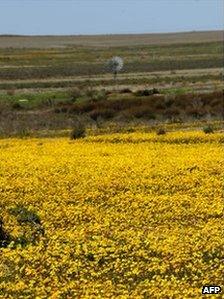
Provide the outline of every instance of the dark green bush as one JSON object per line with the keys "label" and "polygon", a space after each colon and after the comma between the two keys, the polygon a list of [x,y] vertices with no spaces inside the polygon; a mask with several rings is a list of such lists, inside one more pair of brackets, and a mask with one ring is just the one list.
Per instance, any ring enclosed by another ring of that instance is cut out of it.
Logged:
{"label": "dark green bush", "polygon": [[31,130],[28,128],[19,128],[16,133],[15,135],[21,138],[25,138],[30,136],[31,134]]}
{"label": "dark green bush", "polygon": [[139,118],[150,119],[156,119],[156,117],[155,113],[154,113],[152,108],[146,105],[142,105],[140,106],[136,106],[132,107],[129,109],[125,111],[125,115],[131,117]]}
{"label": "dark green bush", "polygon": [[40,218],[37,214],[37,213],[32,210],[30,210],[25,207],[21,205],[18,205],[14,207],[9,209],[9,213],[14,216],[15,216],[18,222],[21,226],[23,228],[23,232],[16,238],[11,238],[13,239],[9,240],[14,242],[13,248],[19,245],[23,247],[24,247],[30,244],[35,245],[38,241],[40,237],[44,235],[44,229],[42,226]]}
{"label": "dark green bush", "polygon": [[8,243],[9,245],[10,239],[10,238],[6,231],[4,230],[3,226],[3,222],[1,218],[0,219],[0,248],[3,247],[7,247]]}
{"label": "dark green bush", "polygon": [[158,135],[162,135],[166,134],[166,132],[164,128],[159,128],[156,133]]}
{"label": "dark green bush", "polygon": [[214,133],[214,130],[212,126],[210,125],[208,125],[203,128],[203,132],[206,134]]}
{"label": "dark green bush", "polygon": [[12,108],[18,110],[22,109],[23,108],[21,104],[19,102],[15,102],[12,104]]}
{"label": "dark green bush", "polygon": [[70,137],[71,139],[75,139],[84,138],[86,135],[86,130],[84,125],[80,123],[79,123],[75,125],[71,132]]}
{"label": "dark green bush", "polygon": [[107,99],[107,95],[105,90],[101,89],[103,90],[97,91],[92,95],[91,99],[94,101],[103,101]]}
{"label": "dark green bush", "polygon": [[12,215],[16,216],[18,222],[21,223],[29,222],[30,223],[40,224],[40,219],[38,215],[33,211],[29,210],[26,208],[20,205],[17,206],[9,210]]}
{"label": "dark green bush", "polygon": [[151,89],[138,90],[136,93],[135,92],[136,96],[148,96],[156,94],[159,94],[159,90],[155,88]]}
{"label": "dark green bush", "polygon": [[128,88],[124,88],[120,90],[119,93],[122,94],[128,93],[132,93],[132,91]]}
{"label": "dark green bush", "polygon": [[82,93],[80,89],[78,88],[73,88],[69,90],[68,93],[71,98],[71,100],[74,102],[75,101],[82,96]]}
{"label": "dark green bush", "polygon": [[93,120],[97,121],[98,118],[107,119],[113,118],[115,114],[115,113],[114,109],[106,108],[101,108],[103,109],[97,108],[99,109],[96,109],[90,112],[89,115]]}

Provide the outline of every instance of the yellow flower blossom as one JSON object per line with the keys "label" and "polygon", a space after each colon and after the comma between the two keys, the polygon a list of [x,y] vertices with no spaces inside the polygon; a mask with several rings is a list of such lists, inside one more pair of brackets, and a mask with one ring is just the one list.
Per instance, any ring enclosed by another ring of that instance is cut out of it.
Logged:
{"label": "yellow flower blossom", "polygon": [[[1,201],[0,217],[2,218],[4,230],[11,237],[11,243],[0,249],[0,298],[59,298],[159,298],[200,298],[202,286],[207,283],[222,285],[224,268],[222,260],[224,243],[223,232],[223,196],[222,192],[223,158],[223,144],[224,138],[221,133],[207,134],[200,132],[175,132],[160,136],[150,133],[117,134],[88,137],[82,140],[73,141],[62,138],[54,139],[0,139],[0,181]],[[12,211],[17,207],[23,207],[30,211],[34,211],[40,220],[40,225],[29,220],[23,221]]]}

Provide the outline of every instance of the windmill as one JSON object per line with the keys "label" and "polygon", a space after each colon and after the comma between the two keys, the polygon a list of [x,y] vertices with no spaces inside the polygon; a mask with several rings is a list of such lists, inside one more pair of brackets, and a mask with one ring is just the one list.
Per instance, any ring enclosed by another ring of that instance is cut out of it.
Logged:
{"label": "windmill", "polygon": [[115,56],[109,60],[108,63],[108,67],[109,71],[113,73],[114,75],[114,80],[116,80],[118,72],[122,70],[123,66],[123,59],[117,56]]}

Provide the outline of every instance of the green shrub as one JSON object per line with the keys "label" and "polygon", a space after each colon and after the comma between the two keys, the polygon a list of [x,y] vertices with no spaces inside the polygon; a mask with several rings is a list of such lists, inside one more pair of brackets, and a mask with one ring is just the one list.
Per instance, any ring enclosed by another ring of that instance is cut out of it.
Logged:
{"label": "green shrub", "polygon": [[12,86],[12,88],[8,89],[6,92],[8,96],[14,96],[15,94],[15,90]]}
{"label": "green shrub", "polygon": [[124,88],[120,90],[119,93],[122,94],[128,93],[132,93],[132,91],[128,88]]}
{"label": "green shrub", "polygon": [[23,232],[17,237],[15,238],[11,238],[12,243],[9,245],[13,248],[14,248],[18,245],[24,247],[30,244],[31,244],[35,245],[39,240],[40,236],[44,236],[44,229],[42,226],[40,218],[34,211],[30,210],[29,210],[25,207],[21,205],[18,205],[14,207],[9,209],[9,213],[14,216],[15,216],[18,222],[21,226],[23,228]]}
{"label": "green shrub", "polygon": [[107,119],[113,118],[115,114],[115,110],[110,108],[98,108],[94,110],[89,113],[89,116],[95,121],[97,121],[98,118]]}
{"label": "green shrub", "polygon": [[107,99],[107,95],[105,90],[101,89],[103,90],[97,91],[93,94],[91,99],[94,101],[102,101]]}
{"label": "green shrub", "polygon": [[9,236],[6,232],[3,227],[3,222],[1,218],[0,219],[0,248],[3,247],[7,247],[7,245],[8,245],[10,241],[10,237]]}
{"label": "green shrub", "polygon": [[214,130],[212,126],[210,125],[208,125],[204,127],[203,130],[203,131],[205,134],[214,133]]}
{"label": "green shrub", "polygon": [[15,134],[17,136],[21,138],[23,138],[30,137],[32,132],[31,131],[29,128],[20,128],[20,130],[19,128]]}
{"label": "green shrub", "polygon": [[74,102],[75,101],[82,96],[82,93],[80,89],[78,88],[73,88],[69,90],[68,93],[71,98],[71,100]]}
{"label": "green shrub", "polygon": [[136,96],[148,96],[156,94],[159,94],[159,90],[155,88],[151,89],[138,90],[136,93],[135,92]]}
{"label": "green shrub", "polygon": [[74,128],[72,130],[70,136],[71,139],[75,139],[84,138],[86,135],[86,130],[84,125],[80,123],[76,124]]}
{"label": "green shrub", "polygon": [[16,110],[19,110],[23,108],[22,106],[19,102],[15,102],[12,104],[12,108]]}
{"label": "green shrub", "polygon": [[89,98],[93,98],[97,92],[97,91],[91,88],[89,88],[85,90],[85,96],[87,96]]}
{"label": "green shrub", "polygon": [[130,117],[131,116],[137,118],[152,119],[156,119],[156,117],[155,113],[154,113],[152,108],[146,105],[142,105],[140,106],[134,106],[129,109],[125,111],[125,115]]}
{"label": "green shrub", "polygon": [[166,132],[164,128],[159,128],[156,133],[158,135],[162,135],[166,134]]}
{"label": "green shrub", "polygon": [[40,224],[40,219],[38,215],[33,211],[31,211],[24,207],[20,205],[17,206],[9,210],[12,215],[16,216],[17,220],[19,223],[23,223],[28,222],[26,223]]}
{"label": "green shrub", "polygon": [[55,99],[55,97],[50,98],[42,99],[40,102],[43,107],[54,107]]}

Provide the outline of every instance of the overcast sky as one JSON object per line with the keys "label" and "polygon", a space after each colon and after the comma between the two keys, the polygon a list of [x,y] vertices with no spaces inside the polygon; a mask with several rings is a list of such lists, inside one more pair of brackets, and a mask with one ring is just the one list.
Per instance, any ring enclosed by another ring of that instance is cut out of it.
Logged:
{"label": "overcast sky", "polygon": [[223,20],[224,0],[0,0],[0,34],[33,34],[37,35],[52,34],[99,34],[122,33],[143,33],[172,32],[202,30],[214,30],[223,29]]}

